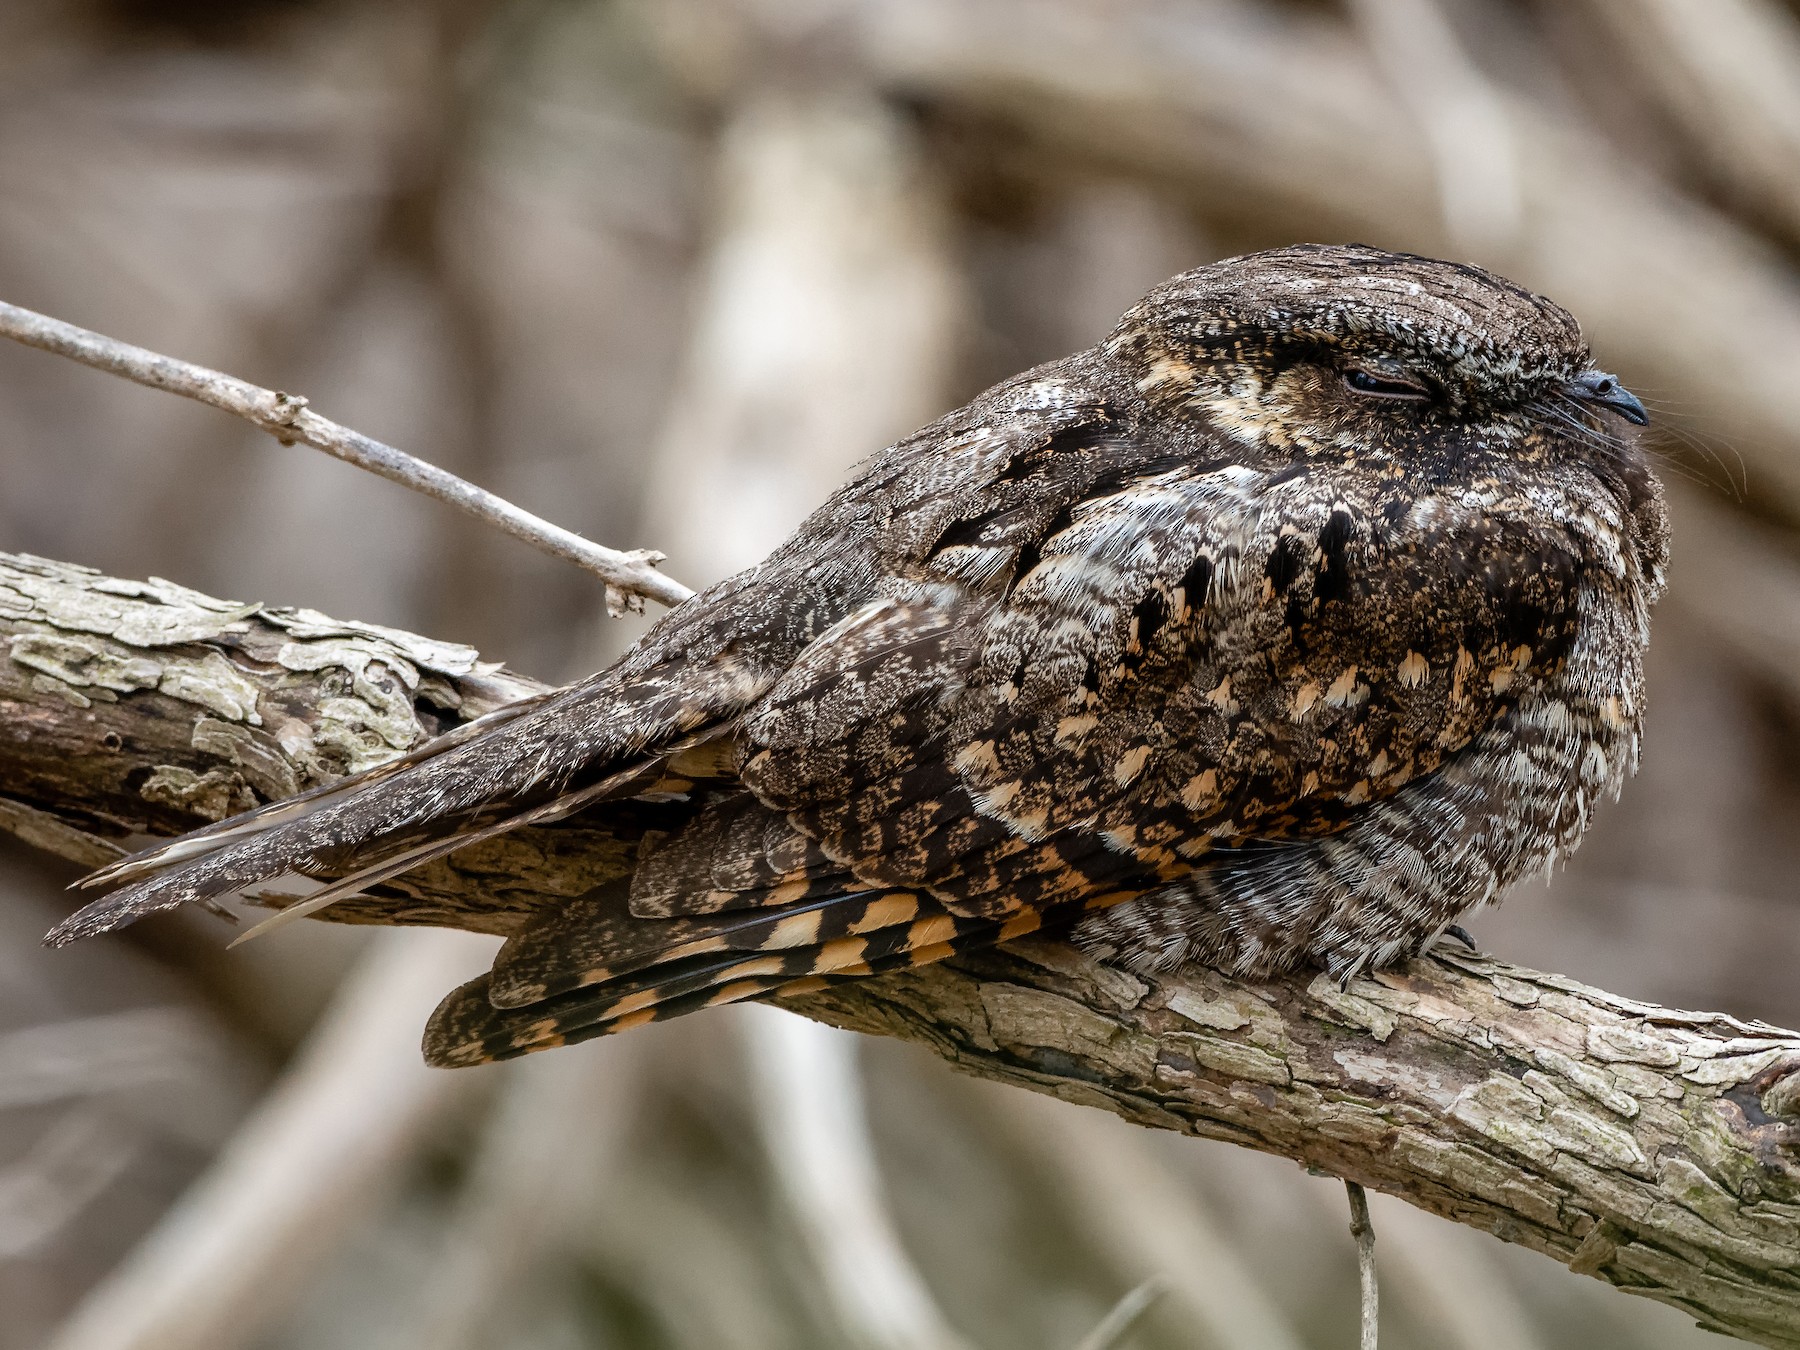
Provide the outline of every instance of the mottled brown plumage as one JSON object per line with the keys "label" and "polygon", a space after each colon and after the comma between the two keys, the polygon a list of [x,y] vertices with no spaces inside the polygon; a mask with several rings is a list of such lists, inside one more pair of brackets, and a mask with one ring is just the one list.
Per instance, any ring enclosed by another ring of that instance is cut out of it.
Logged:
{"label": "mottled brown plumage", "polygon": [[[587,896],[524,916],[450,916],[509,936],[489,975],[447,997],[426,1035],[429,1058],[452,1065],[523,1053],[694,1009],[913,965],[1050,926],[1106,958],[1143,969],[1199,960],[1251,975],[1314,962],[1343,977],[1420,951],[1462,914],[1574,848],[1598,799],[1617,791],[1636,757],[1648,612],[1661,586],[1667,536],[1660,491],[1625,423],[1643,421],[1641,405],[1596,370],[1574,319],[1553,304],[1478,269],[1361,248],[1300,247],[1235,259],[1177,277],[1143,299],[1101,346],[1013,378],[874,458],[767,561],[682,605],[612,669],[406,764],[234,823],[98,876],[125,885],[58,928],[59,942],[300,871],[355,891],[487,832],[582,810],[626,838],[619,875]],[[397,923],[412,917],[391,897],[352,895],[325,916]]]}

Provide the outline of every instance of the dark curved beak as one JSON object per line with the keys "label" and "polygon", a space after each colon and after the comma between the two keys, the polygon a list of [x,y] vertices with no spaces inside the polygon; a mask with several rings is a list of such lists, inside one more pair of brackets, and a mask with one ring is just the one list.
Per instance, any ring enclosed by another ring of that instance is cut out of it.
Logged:
{"label": "dark curved beak", "polygon": [[1647,425],[1650,419],[1644,405],[1613,375],[1598,371],[1589,371],[1576,378],[1567,388],[1567,393],[1578,401],[1607,410],[1638,426]]}

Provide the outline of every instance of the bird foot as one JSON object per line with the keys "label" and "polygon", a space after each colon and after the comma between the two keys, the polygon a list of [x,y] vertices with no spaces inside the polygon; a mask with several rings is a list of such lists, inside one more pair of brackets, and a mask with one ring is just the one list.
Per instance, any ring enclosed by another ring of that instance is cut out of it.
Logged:
{"label": "bird foot", "polygon": [[1454,939],[1472,953],[1479,953],[1479,947],[1475,939],[1466,929],[1459,925],[1451,925],[1443,930],[1443,936]]}

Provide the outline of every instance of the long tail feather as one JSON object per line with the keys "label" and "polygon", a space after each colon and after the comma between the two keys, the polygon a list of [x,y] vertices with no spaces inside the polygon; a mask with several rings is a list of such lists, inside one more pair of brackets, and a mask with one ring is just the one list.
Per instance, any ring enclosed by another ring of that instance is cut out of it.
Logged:
{"label": "long tail feather", "polygon": [[491,997],[498,1007],[522,1007],[578,989],[604,984],[644,969],[684,958],[722,952],[748,953],[810,949],[841,939],[864,937],[887,929],[906,929],[919,944],[942,939],[956,929],[954,918],[931,897],[904,891],[839,893],[771,909],[727,912],[717,917],[643,921],[623,912],[616,888],[602,887],[509,939],[495,959]]}
{"label": "long tail feather", "polygon": [[72,888],[87,889],[124,885],[189,862],[317,811],[320,807],[396,776],[402,771],[447,752],[534,709],[560,691],[551,690],[513,702],[451,730],[394,759],[188,833],[123,858],[87,874],[72,883]]}
{"label": "long tail feather", "polygon": [[[502,709],[491,723],[446,748],[423,747],[414,761],[385,773],[378,769],[349,790],[332,789],[290,810],[278,804],[258,821],[236,820],[214,827],[209,840],[178,841],[111,874],[137,878],[58,924],[45,939],[53,947],[120,927],[151,913],[221,898],[289,874],[332,876],[385,865],[418,846],[453,839],[444,852],[466,845],[472,828],[510,829],[560,814],[605,795],[583,795],[619,774],[709,742],[763,683],[723,656],[718,662],[681,664],[651,673],[614,670],[517,711]],[[437,855],[428,849],[411,855],[410,867]],[[314,895],[308,905],[331,903]]]}
{"label": "long tail feather", "polygon": [[557,820],[607,798],[629,794],[657,777],[665,760],[658,758],[529,810],[506,815],[496,823],[418,845],[337,880],[319,892],[284,908],[239,935],[228,946],[233,947],[320,911],[338,901],[388,879],[450,853],[521,827]]}
{"label": "long tail feather", "polygon": [[670,994],[659,1001],[637,1003],[596,990],[586,990],[567,1004],[548,1010],[499,1010],[489,1002],[486,975],[463,986],[444,999],[428,1024],[423,1045],[426,1062],[439,1067],[463,1067],[572,1044],[708,1008],[753,999],[765,999],[808,992],[846,981],[930,964],[1002,940],[999,924],[985,923],[965,938],[849,963],[829,971],[801,970],[791,963],[786,970],[759,969],[748,960],[714,973],[708,984]]}

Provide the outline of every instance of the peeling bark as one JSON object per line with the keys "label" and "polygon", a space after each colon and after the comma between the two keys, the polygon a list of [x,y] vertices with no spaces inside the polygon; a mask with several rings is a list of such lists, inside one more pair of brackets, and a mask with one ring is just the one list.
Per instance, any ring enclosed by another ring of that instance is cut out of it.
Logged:
{"label": "peeling bark", "polygon": [[[1578,1271],[1685,1309],[1707,1327],[1767,1346],[1800,1347],[1800,1036],[1755,1022],[1662,1009],[1484,958],[1445,954],[1341,988],[1322,976],[1242,983],[1204,969],[1150,980],[1098,965],[1053,942],[1033,941],[950,965],[837,987],[790,1005],[824,1022],[919,1042],[965,1071],[1112,1111],[1140,1124],[1229,1140],[1357,1181],[1550,1255]],[[382,760],[451,725],[542,687],[480,661],[470,649],[311,613],[221,602],[163,582],[126,582],[57,562],[0,556],[0,827],[39,847],[89,864],[111,855],[128,835],[172,833]],[[579,823],[513,834],[411,875],[389,889],[416,902],[415,921],[431,921],[433,900],[479,888],[517,897],[512,914],[547,896],[577,894],[616,840]]]}
{"label": "peeling bark", "polygon": [[807,1014],[851,1029],[919,1041],[966,1071],[1112,1111],[1139,1124],[1217,1138],[1291,1158],[1548,1254],[1577,1271],[1678,1306],[1712,1329],[1775,1347],[1800,1343],[1800,1039],[1774,1028],[1717,1015],[1662,1009],[1484,958],[1445,954],[1339,988],[1328,976],[1242,983],[1205,969],[1151,981],[1091,963],[1063,945],[1036,941],[947,967],[815,995],[794,1005]]}
{"label": "peeling bark", "polygon": [[[223,602],[161,580],[124,581],[65,563],[0,553],[0,748],[0,827],[37,846],[90,865],[110,860],[136,836],[179,833],[386,760],[427,738],[545,687],[481,660],[471,648],[311,612]],[[496,934],[545,895],[575,895],[590,887],[621,844],[579,824],[518,831],[412,872],[379,891],[409,901],[409,921],[426,925],[444,917],[434,900],[479,887],[504,902],[490,917]]]}

